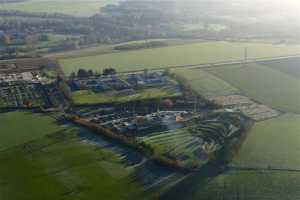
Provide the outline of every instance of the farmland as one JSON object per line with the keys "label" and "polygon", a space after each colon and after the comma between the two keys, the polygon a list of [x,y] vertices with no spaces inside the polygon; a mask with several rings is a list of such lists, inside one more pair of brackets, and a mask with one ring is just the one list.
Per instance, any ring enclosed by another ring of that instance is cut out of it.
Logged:
{"label": "farmland", "polygon": [[[26,112],[10,112],[0,114],[0,131],[2,135],[0,149],[0,172],[0,198],[7,199],[93,199],[99,196],[108,199],[142,199],[163,193],[162,199],[236,199],[243,198],[247,200],[263,198],[267,199],[294,200],[299,196],[299,174],[285,169],[296,170],[300,164],[298,157],[299,125],[300,119],[298,114],[282,114],[278,117],[256,123],[243,144],[241,150],[222,174],[215,174],[214,167],[191,173],[184,174],[185,180],[179,171],[172,172],[169,180],[170,168],[167,173],[161,172],[161,167],[143,164],[151,162],[151,159],[133,166],[126,168],[124,154],[117,154],[108,146],[115,146],[114,142],[107,140],[107,145],[94,146],[85,138],[96,134],[69,124],[60,125],[51,116]],[[79,107],[80,114],[92,122],[115,131],[119,135],[137,136],[137,141],[153,151],[153,157],[167,158],[184,167],[190,168],[205,167],[207,161],[216,157],[222,148],[238,143],[243,133],[239,131],[248,122],[239,113],[226,113],[207,118],[204,113],[196,113],[196,119],[191,112],[182,112],[178,104],[172,102],[174,111],[178,108],[180,115],[173,111],[168,111],[170,104],[155,106],[155,101],[148,103],[144,102],[140,105],[116,105],[111,107],[106,105],[99,106]],[[267,92],[273,88],[265,77],[266,72],[273,86],[292,99],[295,91],[288,85],[297,84],[299,80],[281,71],[262,64],[250,64],[246,66],[242,65],[203,69],[175,69],[170,71],[183,79],[199,94],[207,98],[219,96],[245,93],[250,98],[256,99],[255,93],[249,93],[248,91],[264,91],[255,85],[251,90],[246,86],[251,83],[249,76]],[[167,86],[149,87],[135,86],[133,93],[122,93],[123,89],[117,89],[125,83],[132,84],[130,77],[138,77],[139,73],[123,74],[110,77],[101,76],[84,79],[73,79],[68,81],[82,83],[78,90],[72,91],[76,104],[121,103],[137,100],[174,96],[173,85],[178,86],[176,79],[167,79]],[[151,194],[145,197],[144,186],[139,179],[149,184],[160,182],[151,189]],[[107,85],[111,86],[110,90],[90,88],[89,82],[103,86]],[[160,80],[166,80],[157,71],[153,73],[146,71],[139,76],[153,75],[157,73]],[[197,105],[192,103],[184,109],[197,110]],[[279,95],[275,93],[272,100],[276,102]],[[75,106],[71,112],[77,113]],[[53,114],[55,118],[59,118],[59,114]],[[229,103],[236,103],[231,98]],[[279,172],[272,168],[283,170]]]}
{"label": "farmland", "polygon": [[[159,42],[163,43],[167,46],[181,45],[183,44],[199,42],[198,40],[194,40],[174,39],[151,39],[147,40],[141,40],[126,42],[115,44],[109,44],[105,45],[105,44],[93,46],[94,47],[88,47],[75,50],[72,50],[63,52],[51,53],[47,54],[47,57],[53,57],[59,59],[76,58],[80,57],[95,56],[103,54],[107,54],[120,52],[119,48],[118,47],[134,46],[138,46],[142,45],[143,46],[147,46],[147,43],[155,42]],[[154,48],[152,47],[145,47],[148,48]],[[124,51],[126,50],[122,50],[120,51]]]}
{"label": "farmland", "polygon": [[[135,137],[138,144],[142,144],[151,150],[151,156],[144,155],[139,164],[125,168],[127,164],[123,153],[119,154],[109,147],[116,145],[111,141],[105,141],[108,145],[94,146],[85,138],[96,134],[70,124],[60,125],[51,116],[61,119],[58,114],[43,115],[26,112],[18,112],[2,113],[0,119],[0,132],[2,136],[0,150],[0,162],[4,163],[0,168],[0,199],[39,199],[46,195],[46,199],[92,199],[100,195],[104,198],[115,199],[135,199],[152,198],[151,194],[158,195],[166,191],[161,199],[239,199],[241,194],[245,200],[256,198],[292,200],[299,196],[299,173],[286,171],[286,169],[296,170],[300,164],[298,157],[299,125],[300,119],[297,114],[281,113],[279,117],[257,122],[251,130],[240,151],[222,174],[215,174],[214,168],[205,169],[207,161],[221,158],[226,161],[230,160],[245,132],[249,120],[238,113],[223,112],[213,116],[203,112],[201,106],[194,102],[191,95],[188,101],[182,103],[185,93],[181,94],[181,88],[175,78],[164,72],[150,72],[146,70],[142,73],[129,73],[112,76],[93,76],[80,79],[76,78],[68,80],[69,87],[78,82],[77,89],[72,88],[75,104],[121,103],[117,105],[97,105],[86,107],[73,107],[71,111],[81,118],[110,130],[119,135]],[[258,101],[276,108],[296,112],[297,104],[290,104],[297,96],[297,87],[288,87],[292,85],[297,85],[299,80],[287,73],[266,64],[237,65],[204,69],[173,69],[169,72],[178,76],[199,94],[207,98],[224,96],[229,98],[229,103],[235,103],[235,98],[247,99],[246,104],[250,104],[250,98]],[[203,168],[196,172],[184,174],[185,180],[180,171],[170,172],[166,164],[159,167],[147,164],[156,158],[163,158],[174,162],[170,165],[194,169]],[[144,185],[139,180],[145,181],[151,189],[150,196],[144,194]],[[160,101],[144,101],[131,105],[128,101],[143,100],[157,97]],[[179,102],[175,98],[162,101],[164,97],[173,97],[178,96]],[[162,166],[169,172],[164,173],[160,171]],[[272,192],[269,187],[275,188],[277,193]],[[15,70],[11,67],[3,70]],[[161,185],[167,185],[160,191]],[[284,170],[279,172],[272,168]],[[152,82],[148,80],[155,80],[160,82]],[[267,99],[259,100],[262,96]],[[268,80],[264,77],[268,73]],[[252,113],[254,107],[249,108]],[[153,186],[149,182],[158,184]]]}
{"label": "farmland", "polygon": [[[146,199],[147,197],[143,195],[141,188],[129,178],[129,173],[123,166],[119,157],[110,151],[101,148],[97,148],[93,145],[88,143],[83,143],[81,139],[77,136],[79,129],[55,124],[52,118],[43,115],[19,112],[14,112],[10,113],[3,113],[0,119],[1,127],[1,133],[8,136],[1,136],[0,171],[0,199],[22,199],[26,200],[35,199],[94,199],[100,195],[106,199]],[[5,146],[1,143],[7,143]],[[14,124],[18,124],[17,128]]]}
{"label": "farmland", "polygon": [[269,67],[257,64],[247,64],[246,66],[240,65],[229,66],[217,68],[207,70],[214,75],[226,81],[243,92],[248,96],[259,102],[280,110],[299,113],[300,109],[299,98],[300,100],[299,91],[299,87],[300,83],[297,79],[292,77],[285,73],[269,68]]}
{"label": "farmland", "polygon": [[[0,4],[0,10],[15,10],[27,12],[35,12],[58,13],[79,16],[90,16],[94,14],[99,13],[101,8],[102,7],[108,4],[118,2],[114,0],[100,0],[102,1],[90,0],[86,1],[82,0],[77,0],[73,1],[69,0],[59,0],[61,1],[55,0],[28,0],[28,1],[16,3],[4,3]],[[72,3],[72,6],[70,6],[70,3]]]}
{"label": "farmland", "polygon": [[28,112],[11,112],[7,113],[1,113],[0,118],[0,131],[1,135],[0,150],[12,147],[32,140],[40,138],[44,136],[58,131],[62,129],[62,127],[57,126],[55,120],[47,116],[42,115],[38,114],[32,114]]}
{"label": "farmland", "polygon": [[262,64],[270,67],[273,69],[286,73],[298,79],[300,79],[300,57],[295,57],[297,58],[293,58],[283,59],[275,61],[263,62]]}
{"label": "farmland", "polygon": [[257,123],[255,125],[250,132],[248,137],[242,147],[240,151],[234,160],[233,165],[243,167],[259,167],[263,168],[272,167],[276,168],[299,169],[300,163],[299,153],[300,129],[300,116],[292,114],[287,114],[280,117],[265,121]]}
{"label": "farmland", "polygon": [[210,98],[216,96],[227,95],[236,93],[238,90],[226,82],[211,74],[203,70],[180,69],[179,69],[178,69],[171,71],[176,74],[175,75],[181,79],[195,91],[200,95],[205,96],[203,97]]}
{"label": "farmland", "polygon": [[[164,195],[162,199],[181,199],[185,198],[190,199],[243,199],[247,200],[256,199],[261,199],[288,200],[299,199],[299,184],[300,178],[298,172],[284,171],[287,170],[299,170],[300,161],[299,159],[300,119],[298,114],[287,113],[275,118],[255,123],[254,127],[250,131],[242,147],[235,157],[233,161],[229,166],[235,168],[229,170],[222,174],[211,176],[206,172],[191,175]],[[283,59],[285,60],[265,62],[258,64],[250,64],[246,66],[241,65],[212,68],[205,70],[210,75],[214,75],[232,85],[251,98],[280,109],[293,112],[299,112],[299,93],[298,70],[297,59]],[[202,86],[199,82],[205,80],[200,74],[204,70],[190,70],[195,73],[184,73],[186,70],[178,70],[180,75],[191,81],[190,86],[200,89],[202,93],[210,90],[213,86],[203,91]],[[271,169],[283,169],[283,171],[275,171]]]}
{"label": "farmland", "polygon": [[144,1],[132,0],[0,0],[0,200],[300,200],[300,34],[297,7],[288,1],[280,3],[276,0],[265,0],[266,2],[206,0],[193,1],[171,0]]}
{"label": "farmland", "polygon": [[295,45],[276,45],[265,43],[251,43],[217,42],[199,42],[197,43],[189,44],[157,48],[106,54],[94,55],[77,58],[65,58],[60,60],[61,65],[66,74],[70,74],[72,72],[77,72],[79,68],[91,69],[100,72],[107,67],[114,67],[118,72],[134,70],[141,70],[145,68],[153,69],[168,66],[172,66],[218,62],[230,60],[242,59],[244,56],[244,47],[248,47],[248,54],[249,58],[267,57],[274,56],[294,55],[299,53],[299,46]]}
{"label": "farmland", "polygon": [[300,174],[296,172],[261,171],[248,171],[229,171],[214,177],[204,177],[200,174],[193,174],[166,194],[162,199],[173,199],[178,200],[182,199],[199,200],[197,199],[206,200],[232,200],[238,199],[249,200],[258,199],[287,200],[292,200],[299,199],[300,193],[299,194],[300,188],[299,184],[300,178]]}

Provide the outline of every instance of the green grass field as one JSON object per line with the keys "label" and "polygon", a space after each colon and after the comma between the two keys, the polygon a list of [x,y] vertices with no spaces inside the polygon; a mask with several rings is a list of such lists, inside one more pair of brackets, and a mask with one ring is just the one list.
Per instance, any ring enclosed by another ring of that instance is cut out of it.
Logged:
{"label": "green grass field", "polygon": [[207,98],[223,95],[226,95],[233,94],[239,91],[228,83],[209,73],[203,70],[179,69],[175,69],[177,70],[172,70],[173,73],[181,79],[185,81],[186,85],[187,84],[195,91],[200,95],[201,95]]}
{"label": "green grass field", "polygon": [[172,199],[177,200],[185,199],[194,200],[241,200],[239,199],[246,200],[292,200],[299,199],[300,193],[300,187],[299,183],[300,179],[300,173],[294,172],[283,172],[261,171],[230,171],[215,177],[205,177],[197,175],[192,175],[181,183],[179,184],[162,198],[164,200]]}
{"label": "green grass field", "polygon": [[180,93],[175,93],[167,89],[163,88],[148,88],[150,89],[145,89],[137,92],[137,93],[131,95],[121,96],[113,96],[109,95],[106,93],[96,93],[92,91],[88,90],[83,90],[77,91],[72,93],[72,97],[75,104],[80,105],[87,104],[91,104],[112,103],[125,103],[125,102],[142,100],[151,99],[155,99],[167,97],[174,97],[182,94]]}
{"label": "green grass field", "polygon": [[[10,146],[6,146],[6,150],[1,149],[0,156],[0,200],[25,200],[42,199],[49,200],[58,199],[71,200],[78,199],[85,200],[101,198],[102,199],[147,199],[150,195],[145,195],[139,185],[130,178],[129,172],[123,165],[119,156],[107,150],[82,141],[77,135],[78,129],[54,124],[51,118],[36,114],[16,112],[14,113],[0,114],[5,117],[0,118],[0,139],[1,143],[10,142]],[[11,139],[8,140],[6,135],[17,140],[12,144]],[[21,133],[22,141],[18,138]],[[43,136],[47,133],[51,135]],[[7,126],[7,123],[12,124]]]}
{"label": "green grass field", "polygon": [[237,65],[233,66],[228,66],[216,68],[212,68],[207,71],[220,78],[226,81],[243,92],[248,96],[264,104],[268,105],[272,107],[286,111],[300,113],[300,80],[296,79],[289,75],[262,65],[256,64],[250,64],[246,66]]}
{"label": "green grass field", "polygon": [[[253,58],[297,54],[299,53],[299,46],[295,45],[274,45],[266,43],[253,43],[207,42],[197,43],[183,45],[171,46],[159,48],[147,49],[107,54],[95,55],[77,58],[70,58],[60,59],[60,63],[66,74],[70,74],[72,72],[77,72],[79,68],[91,69],[100,72],[107,67],[114,67],[119,71],[140,70],[147,68],[151,69],[168,66],[172,66],[216,62],[243,58],[244,54],[244,47],[248,47],[248,52],[249,58]],[[84,52],[88,50],[84,50]]]}
{"label": "green grass field", "polygon": [[268,168],[266,167],[283,168],[300,169],[300,158],[299,154],[300,150],[299,144],[300,138],[300,116],[292,114],[286,114],[276,118],[265,121],[256,123],[250,132],[248,136],[240,151],[233,161],[233,165],[237,166],[246,167],[257,167]]}
{"label": "green grass field", "polygon": [[27,12],[37,12],[56,13],[60,13],[69,15],[82,16],[90,16],[100,12],[101,7],[111,3],[115,3],[118,1],[116,0],[86,0],[88,1],[82,0],[28,0],[28,1],[17,3],[10,3],[0,4],[0,10],[15,10]]}
{"label": "green grass field", "polygon": [[271,68],[285,73],[292,76],[293,77],[300,79],[300,57],[295,57],[297,58],[280,59],[282,60],[271,61],[262,63],[264,65],[271,67]]}
{"label": "green grass field", "polygon": [[41,138],[46,135],[62,130],[63,127],[57,126],[55,120],[47,116],[39,114],[34,114],[27,112],[11,112],[7,113],[0,113],[0,151],[4,149],[8,148],[39,138]]}

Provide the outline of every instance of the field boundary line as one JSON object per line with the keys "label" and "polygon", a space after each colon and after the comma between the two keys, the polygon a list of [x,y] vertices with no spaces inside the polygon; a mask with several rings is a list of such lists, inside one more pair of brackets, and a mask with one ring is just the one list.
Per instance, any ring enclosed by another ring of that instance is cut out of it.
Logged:
{"label": "field boundary line", "polygon": [[148,68],[146,66],[142,69],[136,70],[132,70],[117,72],[117,74],[128,74],[133,73],[144,72],[144,69],[148,69],[149,71],[162,71],[168,69],[184,68],[195,69],[202,69],[218,67],[224,67],[230,65],[244,64],[251,63],[273,61],[284,59],[292,58],[296,58],[300,57],[300,54],[294,54],[292,55],[281,56],[269,57],[253,58],[249,58],[246,60],[242,59],[234,60],[230,60],[218,62],[200,63],[196,64],[176,65],[158,67]]}
{"label": "field boundary line", "polygon": [[228,166],[227,169],[230,170],[248,171],[275,171],[292,172],[300,172],[300,169],[290,168],[282,168],[266,167],[242,167]]}

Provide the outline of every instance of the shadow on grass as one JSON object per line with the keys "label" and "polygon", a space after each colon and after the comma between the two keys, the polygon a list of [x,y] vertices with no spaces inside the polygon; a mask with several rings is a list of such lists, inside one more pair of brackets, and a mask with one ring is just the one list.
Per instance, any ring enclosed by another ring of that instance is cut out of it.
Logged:
{"label": "shadow on grass", "polygon": [[221,171],[219,167],[215,164],[207,164],[198,171],[190,174],[183,180],[176,185],[164,194],[161,197],[162,200],[166,200],[173,199],[171,200],[194,199],[198,199],[200,198],[196,196],[197,192],[203,188],[212,180],[221,173]]}

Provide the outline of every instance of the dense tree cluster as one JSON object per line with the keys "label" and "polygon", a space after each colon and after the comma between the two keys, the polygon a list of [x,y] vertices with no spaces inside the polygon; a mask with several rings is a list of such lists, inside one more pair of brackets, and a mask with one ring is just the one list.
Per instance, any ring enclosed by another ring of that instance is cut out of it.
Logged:
{"label": "dense tree cluster", "polygon": [[[71,72],[70,79],[80,78],[78,79],[85,78],[86,78],[94,76],[98,76],[101,74],[91,71],[93,70],[86,70],[81,68],[76,72],[78,73],[72,72],[72,74]],[[117,73],[116,70],[117,69],[111,68],[107,68],[103,69],[102,75],[113,75]]]}

